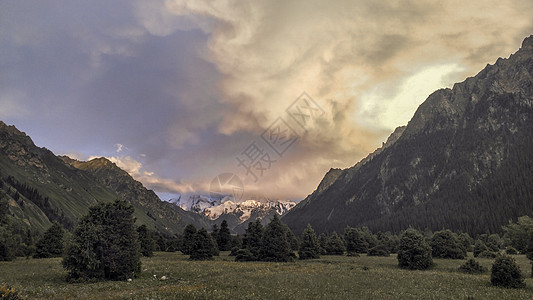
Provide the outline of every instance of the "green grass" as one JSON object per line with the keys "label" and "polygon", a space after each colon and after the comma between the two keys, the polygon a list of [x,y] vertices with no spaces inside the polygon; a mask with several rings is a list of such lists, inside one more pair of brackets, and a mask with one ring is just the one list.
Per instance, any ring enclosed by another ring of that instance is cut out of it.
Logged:
{"label": "green grass", "polygon": [[[143,258],[143,273],[131,282],[103,282],[76,284],[69,284],[64,281],[65,273],[60,264],[61,259],[29,259],[19,258],[12,262],[0,262],[0,282],[6,282],[17,289],[27,299],[69,299],[73,298],[86,299],[187,299],[531,299],[533,294],[533,281],[530,277],[530,264],[525,256],[515,256],[526,278],[527,288],[518,290],[490,287],[490,272],[482,275],[470,275],[461,273],[456,270],[466,260],[435,260],[436,266],[430,271],[411,271],[398,269],[396,257],[367,257],[325,256],[317,260],[288,263],[235,262],[224,252],[213,261],[194,262],[179,253],[156,253],[153,258]],[[493,259],[478,259],[480,263],[490,269]],[[166,281],[154,280],[153,275],[168,277]]]}

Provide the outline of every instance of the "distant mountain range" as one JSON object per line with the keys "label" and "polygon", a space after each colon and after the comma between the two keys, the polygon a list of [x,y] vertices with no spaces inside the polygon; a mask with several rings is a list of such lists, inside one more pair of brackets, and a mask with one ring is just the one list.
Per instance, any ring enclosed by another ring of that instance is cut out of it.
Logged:
{"label": "distant mountain range", "polygon": [[127,173],[105,158],[97,158],[85,163],[65,157],[58,157],[49,150],[35,146],[31,138],[13,126],[8,126],[0,120],[0,196],[7,197],[10,205],[9,209],[11,214],[24,225],[37,232],[42,232],[50,226],[52,221],[58,221],[68,228],[73,226],[81,215],[87,212],[89,206],[101,201],[110,201],[121,198],[131,202],[135,208],[135,215],[138,224],[146,224],[150,228],[169,235],[182,232],[183,228],[190,223],[198,227],[210,228],[211,222],[206,218],[192,212],[185,211],[177,206],[160,200],[154,192],[145,188],[141,183],[135,180]]}
{"label": "distant mountain range", "polygon": [[213,198],[205,195],[192,195],[187,197],[180,197],[168,200],[170,202],[180,207],[185,210],[197,213],[206,217],[211,220],[216,224],[220,223],[224,220],[228,221],[229,228],[238,233],[244,233],[248,223],[254,221],[259,218],[264,220],[264,222],[268,222],[275,212],[279,215],[284,214],[297,204],[296,202],[279,200],[275,201],[269,200],[256,200],[236,201],[230,196]]}
{"label": "distant mountain range", "polygon": [[433,93],[420,106],[407,126],[396,129],[384,146],[350,168],[344,170],[332,169],[327,173],[317,189],[282,218],[298,235],[309,222],[317,231],[342,231],[345,226],[366,226],[375,231],[399,231],[410,226],[435,230],[446,228],[465,231],[472,234],[498,231],[510,220],[522,215],[533,214],[533,35],[524,40],[521,48],[507,59],[498,59],[494,65],[488,65],[477,75],[454,85],[453,89],[442,89]]}

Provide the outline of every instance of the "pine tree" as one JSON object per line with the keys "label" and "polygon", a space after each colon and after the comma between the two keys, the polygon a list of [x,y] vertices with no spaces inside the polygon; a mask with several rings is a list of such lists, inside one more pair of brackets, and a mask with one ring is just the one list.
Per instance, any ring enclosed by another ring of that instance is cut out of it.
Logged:
{"label": "pine tree", "polygon": [[153,237],[151,232],[150,232],[145,224],[143,224],[137,228],[138,237],[139,241],[141,254],[146,257],[152,257],[153,255],[153,251],[154,251],[156,247],[156,243]]}
{"label": "pine tree", "polygon": [[43,236],[36,244],[36,252],[34,256],[36,258],[41,258],[58,257],[62,256],[64,249],[64,237],[65,233],[63,228],[58,222],[54,222],[49,229],[45,232]]}
{"label": "pine tree", "polygon": [[431,247],[426,242],[422,234],[416,230],[412,229],[408,229],[401,235],[397,258],[399,267],[405,269],[422,270],[430,268],[433,264],[431,253]]}
{"label": "pine tree", "polygon": [[324,232],[319,235],[318,240],[319,240],[320,252],[321,255],[325,255],[327,254],[326,247],[327,249],[327,244],[329,239],[329,235],[325,232]]}
{"label": "pine tree", "polygon": [[226,251],[230,250],[231,242],[231,234],[226,220],[222,220],[221,226],[216,239],[218,245],[218,249],[221,251]]}
{"label": "pine tree", "polygon": [[310,224],[308,224],[302,235],[302,242],[300,246],[299,252],[299,259],[315,259],[320,257],[320,246],[318,242],[318,239],[315,232]]}
{"label": "pine tree", "polygon": [[214,255],[218,254],[218,249],[216,244],[212,237],[205,228],[201,228],[194,236],[190,256],[191,260],[212,260]]}
{"label": "pine tree", "polygon": [[259,260],[263,261],[284,262],[292,261],[295,256],[291,249],[290,242],[288,241],[286,229],[285,225],[280,221],[278,216],[279,215],[275,214],[271,222],[265,228],[261,242],[261,246],[259,254]]}
{"label": "pine tree", "polygon": [[123,280],[134,276],[140,273],[141,265],[138,237],[134,222],[134,209],[131,204],[123,200],[118,200],[112,203],[101,203],[89,208],[88,214],[82,217],[75,229],[71,239],[67,246],[63,266],[68,272],[68,279],[74,281],[89,279]]}
{"label": "pine tree", "polygon": [[194,244],[194,241],[197,230],[194,225],[190,224],[188,224],[185,228],[184,230],[182,243],[180,251],[184,254],[186,255],[190,255]]}
{"label": "pine tree", "polygon": [[326,243],[326,254],[329,255],[343,255],[346,249],[345,244],[341,237],[336,233],[338,232],[333,232],[333,234],[329,237],[327,242]]}
{"label": "pine tree", "polygon": [[259,219],[254,222],[250,222],[246,231],[245,235],[243,239],[243,247],[251,252],[255,258],[258,258],[261,247],[262,239],[264,231],[263,225],[261,223]]}

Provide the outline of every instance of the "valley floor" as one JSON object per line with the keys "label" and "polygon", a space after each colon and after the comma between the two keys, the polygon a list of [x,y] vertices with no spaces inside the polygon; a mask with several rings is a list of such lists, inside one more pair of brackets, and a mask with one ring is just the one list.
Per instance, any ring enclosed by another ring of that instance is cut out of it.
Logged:
{"label": "valley floor", "polygon": [[[143,273],[131,282],[102,282],[78,284],[69,284],[64,281],[65,273],[60,264],[61,259],[29,259],[19,258],[11,262],[0,262],[0,283],[6,282],[20,292],[22,298],[35,299],[173,299],[531,299],[533,294],[533,280],[530,276],[530,263],[524,255],[515,256],[526,278],[527,288],[518,290],[490,287],[490,272],[483,275],[470,275],[459,273],[457,269],[465,260],[435,260],[436,267],[428,271],[407,271],[398,268],[396,257],[367,257],[325,256],[317,260],[288,263],[236,262],[225,251],[213,261],[199,262],[188,261],[188,256],[183,255],[179,253],[157,253],[151,258],[143,258]],[[479,259],[480,263],[490,269],[493,259]],[[164,281],[154,279],[155,274],[159,278],[165,275],[168,279]]]}

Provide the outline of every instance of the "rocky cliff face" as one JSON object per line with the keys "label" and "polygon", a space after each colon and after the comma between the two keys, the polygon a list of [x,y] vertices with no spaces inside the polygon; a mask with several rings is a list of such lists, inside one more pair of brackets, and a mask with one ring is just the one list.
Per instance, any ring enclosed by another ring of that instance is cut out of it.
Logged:
{"label": "rocky cliff face", "polygon": [[494,65],[489,65],[476,76],[454,85],[453,89],[442,89],[431,94],[419,108],[406,127],[397,129],[385,145],[351,168],[341,171],[333,183],[329,184],[330,176],[326,176],[318,189],[283,218],[296,232],[300,232],[309,222],[319,231],[342,230],[346,225],[355,226],[367,225],[376,230],[398,230],[411,226],[439,229],[444,227],[476,233],[488,230],[497,230],[511,218],[532,212],[533,183],[531,179],[533,143],[533,36],[526,39],[518,52],[505,59],[498,59]]}

